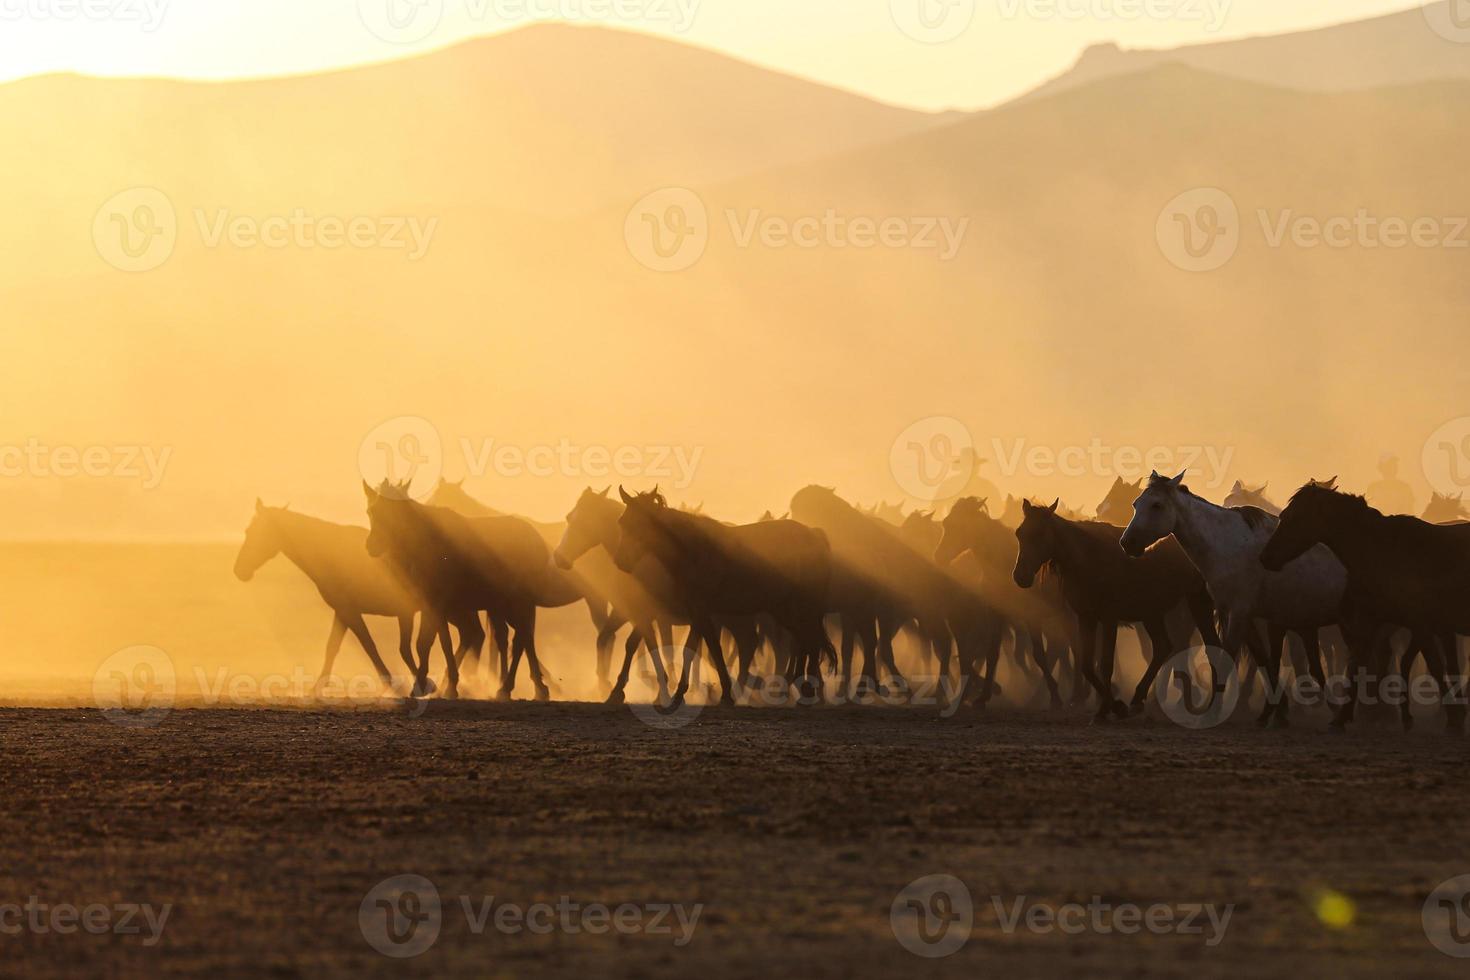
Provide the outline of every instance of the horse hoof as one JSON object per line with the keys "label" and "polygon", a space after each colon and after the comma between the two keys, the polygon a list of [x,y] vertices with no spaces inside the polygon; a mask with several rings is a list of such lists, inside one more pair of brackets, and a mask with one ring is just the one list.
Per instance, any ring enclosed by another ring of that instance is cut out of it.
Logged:
{"label": "horse hoof", "polygon": [[625,692],[621,689],[613,689],[607,696],[604,703],[610,705],[621,705],[625,703]]}
{"label": "horse hoof", "polygon": [[549,689],[544,685],[537,685],[535,695],[535,700],[542,703],[551,701]]}
{"label": "horse hoof", "polygon": [[669,698],[667,702],[661,706],[665,712],[675,712],[683,708],[685,701],[684,695],[676,695]]}
{"label": "horse hoof", "polygon": [[1145,702],[1141,701],[1133,701],[1127,707],[1127,717],[1136,717],[1143,714],[1146,708]]}
{"label": "horse hoof", "polygon": [[508,702],[512,700],[512,694],[509,689],[502,687],[497,693],[495,699],[500,702]]}
{"label": "horse hoof", "polygon": [[732,707],[736,706],[735,699],[729,694],[724,694],[719,701],[719,705],[723,707]]}

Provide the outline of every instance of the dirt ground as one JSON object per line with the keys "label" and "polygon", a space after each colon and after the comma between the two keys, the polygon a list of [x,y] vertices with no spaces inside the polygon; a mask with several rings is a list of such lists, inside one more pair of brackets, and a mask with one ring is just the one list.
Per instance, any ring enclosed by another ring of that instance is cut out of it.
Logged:
{"label": "dirt ground", "polygon": [[[173,906],[154,946],[146,924],[136,935],[65,933],[27,928],[1,938],[3,974],[68,976],[197,975],[678,976],[1300,976],[1457,975],[1465,965],[1431,947],[1421,923],[1421,906],[1439,881],[1470,872],[1470,853],[1459,837],[1468,802],[1465,741],[1430,732],[1328,734],[1310,718],[1285,733],[1235,725],[1194,733],[1152,717],[1098,729],[1071,715],[968,714],[945,720],[925,708],[707,709],[686,728],[659,731],[624,707],[432,702],[419,718],[390,707],[353,710],[174,709],[156,728],[123,729],[94,710],[3,710],[0,904]],[[1011,907],[1093,902],[1233,907],[1224,937],[1044,931],[1002,928]],[[678,925],[630,935],[578,933],[475,926],[474,910],[493,895],[495,904],[638,905],[703,906],[684,945]],[[974,923],[967,943],[949,958],[920,958],[898,942],[889,910],[913,880],[938,873],[959,878],[972,898]],[[403,873],[427,877],[441,898],[437,940],[416,959],[389,958],[368,945],[359,914],[377,883]]]}

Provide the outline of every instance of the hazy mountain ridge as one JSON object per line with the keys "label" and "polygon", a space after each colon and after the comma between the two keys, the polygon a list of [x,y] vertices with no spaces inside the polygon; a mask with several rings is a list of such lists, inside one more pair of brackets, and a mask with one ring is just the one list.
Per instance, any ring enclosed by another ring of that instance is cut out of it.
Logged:
{"label": "hazy mountain ridge", "polygon": [[1429,17],[1448,19],[1450,5],[1461,0],[1441,0],[1426,10],[1418,6],[1385,16],[1305,31],[1197,44],[1169,49],[1123,49],[1115,44],[1097,44],[1085,50],[1071,69],[1028,93],[1017,101],[1028,101],[1113,77],[1174,62],[1246,80],[1310,91],[1354,91],[1416,83],[1435,79],[1470,77],[1470,45],[1454,42],[1432,30]]}

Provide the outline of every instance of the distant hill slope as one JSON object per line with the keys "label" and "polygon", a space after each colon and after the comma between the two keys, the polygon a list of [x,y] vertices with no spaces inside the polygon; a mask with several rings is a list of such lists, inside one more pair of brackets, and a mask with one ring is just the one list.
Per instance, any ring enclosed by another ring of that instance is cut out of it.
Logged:
{"label": "distant hill slope", "polygon": [[0,85],[0,142],[26,151],[12,156],[0,197],[104,199],[114,188],[145,181],[186,194],[197,190],[239,206],[331,201],[360,209],[434,200],[565,215],[642,195],[675,171],[692,183],[725,179],[917,131],[946,117],[898,108],[754,66],[712,51],[636,33],[589,27],[537,25],[404,60],[318,75],[217,83],[46,76]]}
{"label": "distant hill slope", "polygon": [[1429,17],[1448,24],[1451,4],[1462,0],[1441,0],[1426,10],[1418,6],[1395,14],[1308,31],[1156,50],[1127,50],[1111,44],[1089,47],[1071,69],[1023,96],[1021,101],[1030,101],[1112,77],[1175,62],[1243,79],[1309,91],[1340,91],[1359,90],[1439,79],[1470,77],[1470,44],[1452,42],[1431,29]]}

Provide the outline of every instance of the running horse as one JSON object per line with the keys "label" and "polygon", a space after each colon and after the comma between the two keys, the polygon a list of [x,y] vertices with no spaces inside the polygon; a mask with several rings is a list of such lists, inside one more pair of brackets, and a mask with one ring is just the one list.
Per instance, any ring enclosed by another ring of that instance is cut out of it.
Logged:
{"label": "running horse", "polygon": [[[624,510],[618,521],[619,537],[613,556],[617,567],[631,574],[647,573],[649,557],[669,573],[670,605],[690,622],[693,636],[703,642],[722,687],[721,704],[734,704],[731,681],[721,650],[719,617],[767,614],[791,635],[795,653],[787,669],[787,683],[798,684],[804,697],[820,682],[819,657],[828,643],[823,623],[832,568],[832,551],[825,534],[793,521],[772,521],[736,526],[671,508],[659,490],[633,495],[619,488]],[[675,706],[683,703],[697,644],[693,639],[685,648],[680,680],[670,703]]]}
{"label": "running horse", "polygon": [[[1164,541],[1138,558],[1129,558],[1120,547],[1123,528],[1104,523],[1071,521],[1057,514],[1058,503],[1040,507],[1025,501],[1023,522],[1016,532],[1019,548],[1013,575],[1015,583],[1023,589],[1033,588],[1042,569],[1051,569],[1061,577],[1063,596],[1077,618],[1078,657],[1081,668],[1100,699],[1094,722],[1140,713],[1158,672],[1177,649],[1168,627],[1168,617],[1176,608],[1187,606],[1206,645],[1218,645],[1211,602],[1202,577],[1175,540]],[[1142,622],[1152,647],[1150,662],[1128,706],[1113,694],[1112,681],[1118,627],[1122,623]]]}
{"label": "running horse", "polygon": [[[510,668],[502,679],[498,697],[507,701],[513,691],[522,655],[527,658],[537,700],[550,700],[535,646],[537,607],[560,607],[586,599],[573,577],[553,567],[545,541],[528,522],[514,517],[471,518],[449,509],[422,504],[410,498],[403,487],[374,488],[363,482],[371,527],[365,543],[368,554],[388,557],[404,569],[425,601],[418,645],[418,676],[427,680],[430,648],[424,637],[447,620],[478,615],[481,610],[506,623],[512,632]],[[459,656],[451,655],[448,659],[447,697],[457,697]]]}
{"label": "running horse", "polygon": [[[1275,572],[1320,543],[1329,547],[1348,571],[1347,602],[1350,613],[1349,644],[1353,682],[1331,725],[1340,732],[1353,720],[1360,671],[1386,668],[1382,652],[1388,631],[1399,625],[1414,633],[1413,644],[1426,644],[1431,671],[1436,669],[1446,696],[1458,689],[1454,651],[1443,649],[1442,636],[1470,633],[1470,524],[1438,525],[1407,515],[1387,516],[1370,506],[1362,496],[1350,495],[1328,485],[1309,483],[1294,494],[1259,558],[1265,568]],[[1446,697],[1446,724],[1451,733],[1464,730],[1465,706],[1460,698]]]}
{"label": "running horse", "polygon": [[[388,564],[369,558],[364,549],[369,529],[333,523],[281,508],[267,507],[257,498],[254,513],[234,565],[234,575],[248,583],[262,566],[282,553],[310,579],[333,614],[323,665],[314,689],[319,691],[329,675],[347,632],[355,636],[385,685],[391,684],[391,675],[365,622],[365,616],[386,616],[399,621],[399,652],[411,673],[417,675],[411,646],[414,622],[423,602]],[[458,622],[462,636],[478,627]],[[428,693],[432,685],[416,686],[415,695]],[[448,650],[447,634],[442,638]]]}

